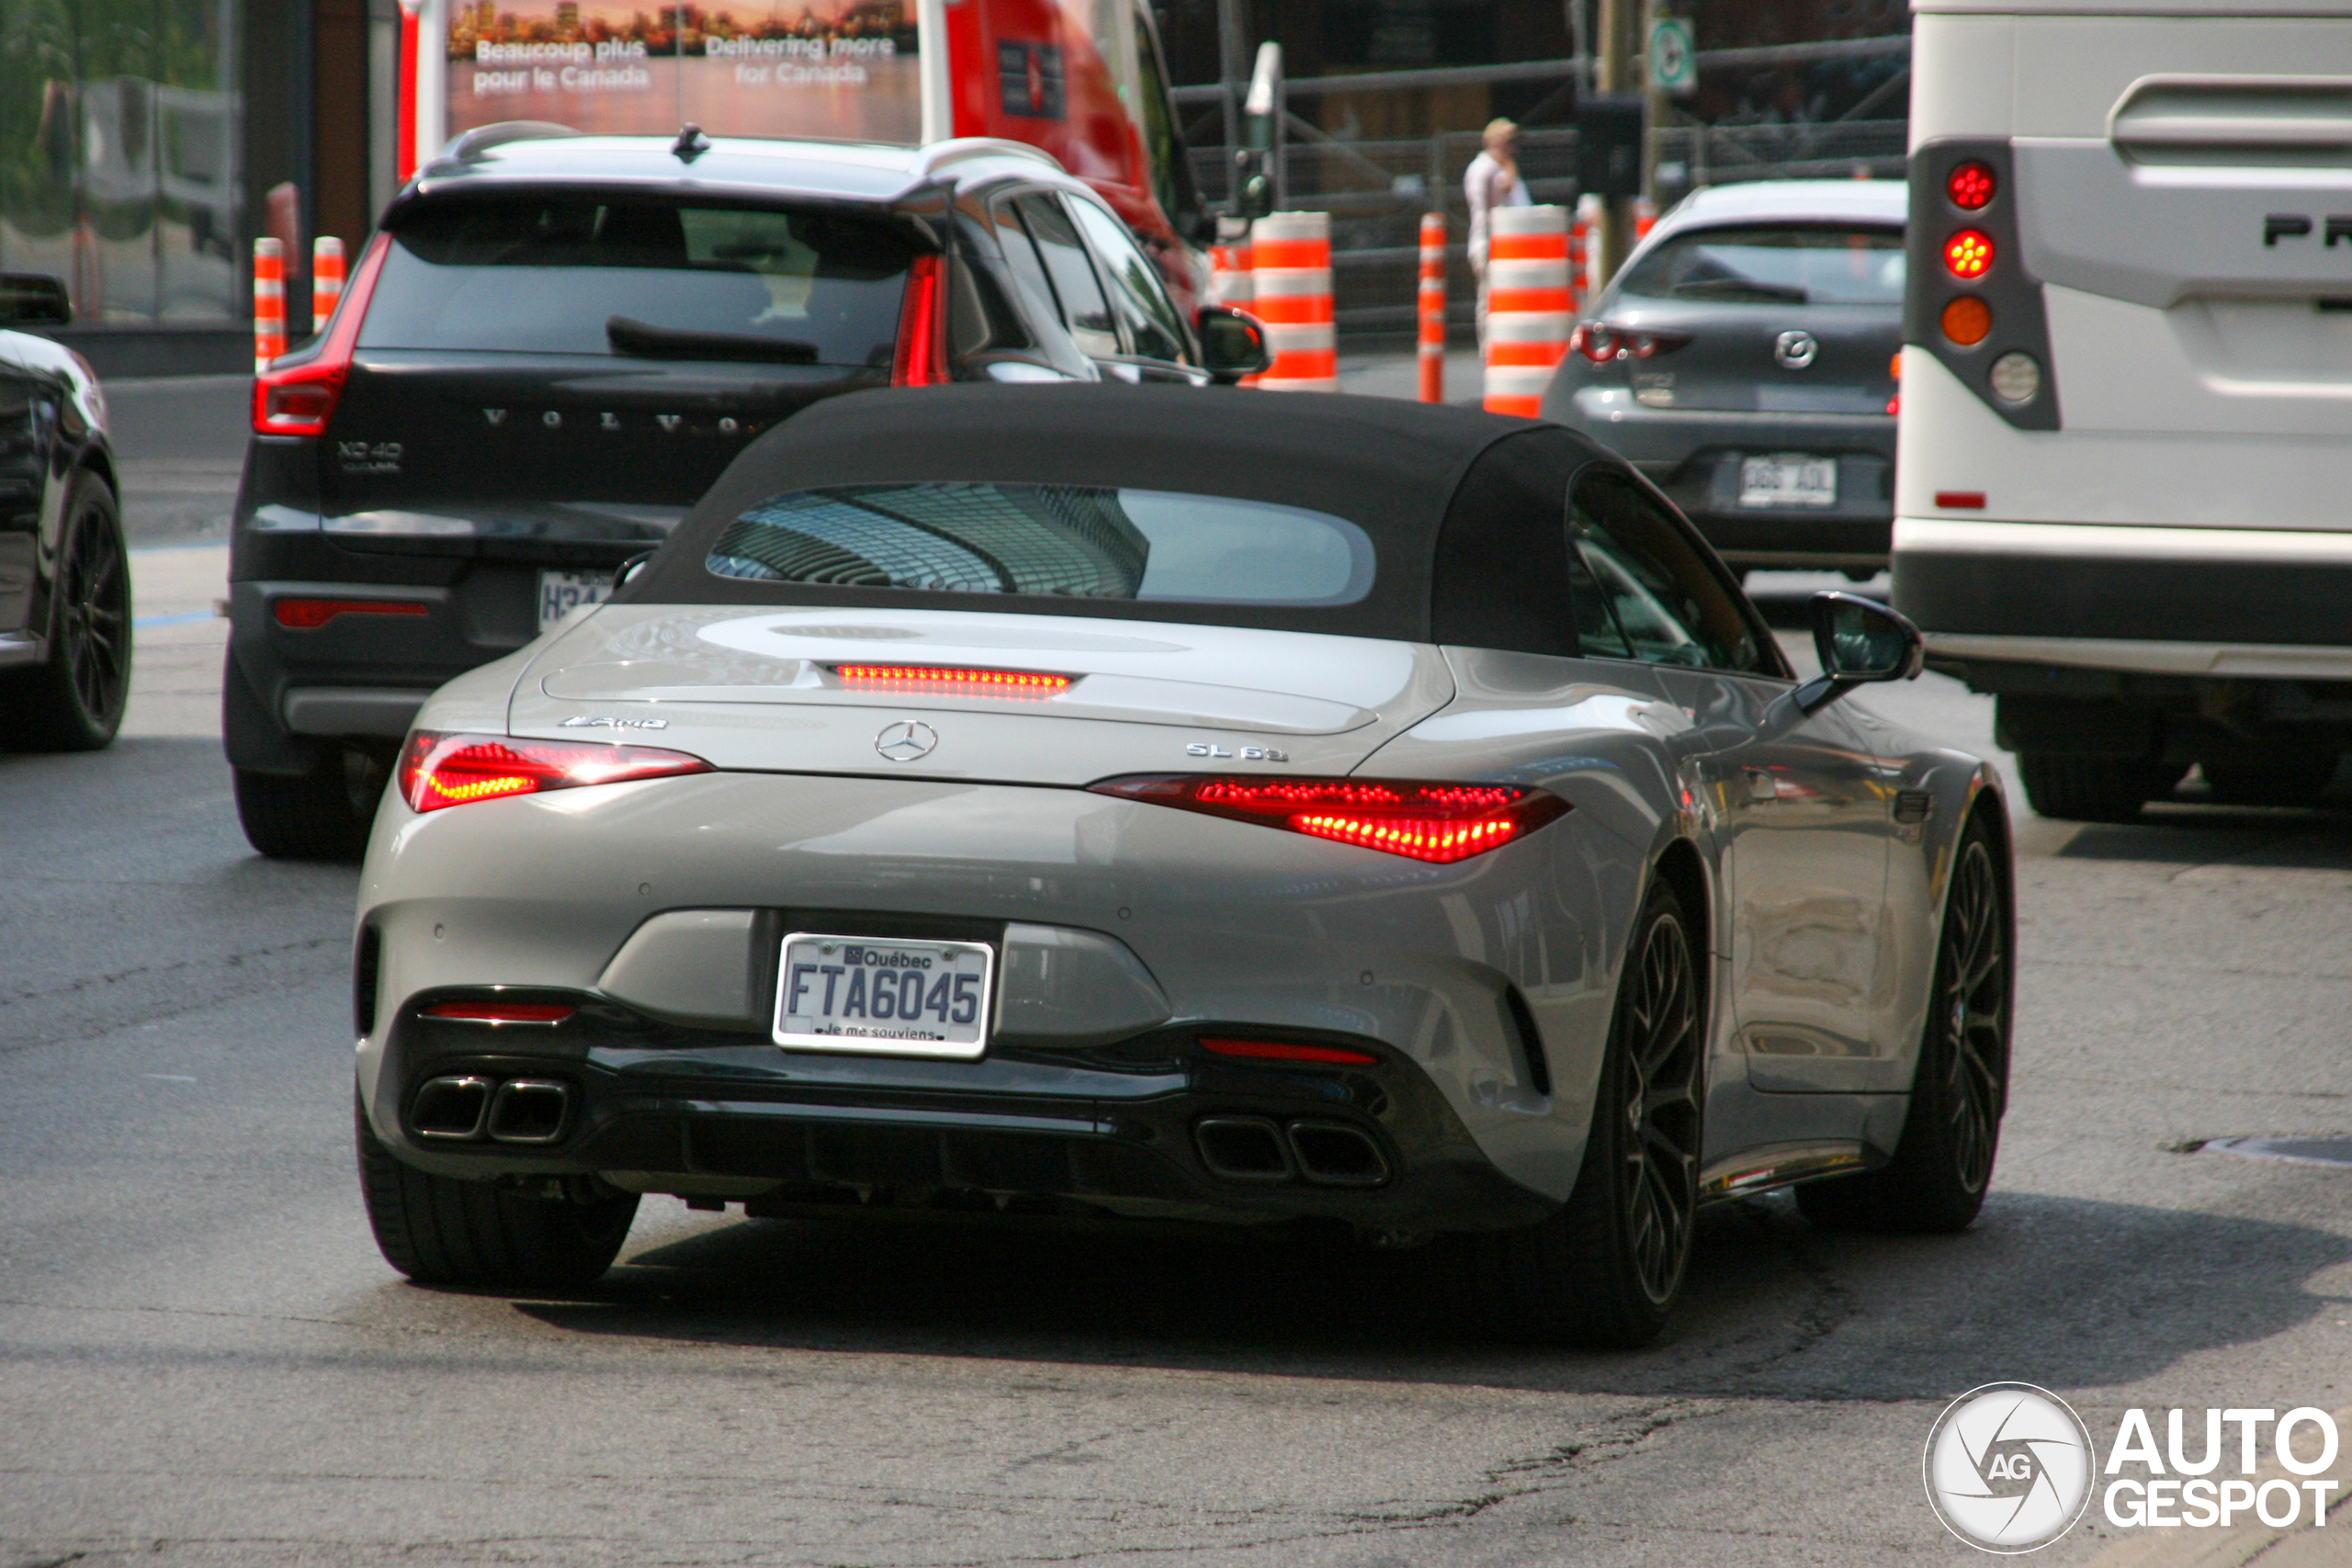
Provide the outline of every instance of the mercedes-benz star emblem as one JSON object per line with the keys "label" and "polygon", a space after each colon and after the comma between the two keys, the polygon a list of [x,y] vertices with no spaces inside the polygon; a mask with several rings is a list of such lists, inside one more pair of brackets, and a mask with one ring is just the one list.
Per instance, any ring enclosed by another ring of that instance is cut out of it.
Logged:
{"label": "mercedes-benz star emblem", "polygon": [[918,721],[900,720],[885,726],[876,737],[876,749],[884,757],[894,761],[910,761],[929,754],[938,744],[938,734],[930,725]]}
{"label": "mercedes-benz star emblem", "polygon": [[1777,362],[1786,368],[1801,370],[1809,367],[1816,358],[1819,349],[1818,341],[1809,333],[1799,329],[1780,333],[1774,346],[1774,355]]}

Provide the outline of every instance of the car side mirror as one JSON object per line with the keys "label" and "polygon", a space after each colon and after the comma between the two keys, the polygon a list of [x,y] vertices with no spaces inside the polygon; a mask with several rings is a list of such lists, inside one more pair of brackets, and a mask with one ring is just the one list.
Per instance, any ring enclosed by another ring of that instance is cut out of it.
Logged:
{"label": "car side mirror", "polygon": [[0,328],[69,326],[73,319],[68,291],[62,280],[48,274],[0,274]]}
{"label": "car side mirror", "polygon": [[616,589],[626,586],[641,576],[653,558],[655,550],[645,550],[629,557],[619,565],[615,573],[614,585]]}
{"label": "car side mirror", "polygon": [[1230,306],[1210,304],[1201,307],[1195,319],[1205,369],[1219,384],[1232,384],[1246,376],[1261,373],[1272,367],[1272,359],[1264,324],[1250,313]]}
{"label": "car side mirror", "polygon": [[1914,679],[1922,671],[1925,649],[1921,633],[1905,617],[1875,601],[1843,592],[1826,592],[1813,595],[1809,607],[1822,674],[1794,693],[1798,706],[1806,713],[1815,712],[1860,684]]}

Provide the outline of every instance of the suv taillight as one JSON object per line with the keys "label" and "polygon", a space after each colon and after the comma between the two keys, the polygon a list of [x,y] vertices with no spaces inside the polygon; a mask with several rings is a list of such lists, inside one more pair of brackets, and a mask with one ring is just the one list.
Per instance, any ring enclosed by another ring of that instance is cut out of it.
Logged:
{"label": "suv taillight", "polygon": [[899,386],[917,386],[944,383],[950,378],[945,359],[941,305],[943,259],[935,254],[917,255],[911,263],[903,300],[891,384]]}
{"label": "suv taillight", "polygon": [[323,434],[346,379],[361,321],[390,243],[389,234],[378,233],[336,308],[316,355],[300,363],[263,372],[255,377],[252,412],[252,427],[257,434],[317,437]]}

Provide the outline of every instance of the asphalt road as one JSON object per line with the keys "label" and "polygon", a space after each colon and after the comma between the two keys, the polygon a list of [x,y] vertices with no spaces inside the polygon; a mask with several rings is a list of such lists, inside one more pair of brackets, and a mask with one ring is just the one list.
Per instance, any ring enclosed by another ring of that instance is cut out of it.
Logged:
{"label": "asphalt road", "polygon": [[[620,1267],[596,1290],[529,1300],[408,1287],[373,1252],[350,1171],[346,955],[354,871],[261,862],[241,841],[210,718],[221,551],[200,545],[140,554],[140,692],[125,739],[98,755],[0,760],[0,1568],[29,1565],[1016,1563],[1752,1565],[1974,1563],[1922,1502],[1919,1447],[1947,1400],[1988,1380],[2040,1382],[2108,1434],[2125,1406],[2352,1406],[2352,1173],[2177,1150],[2230,1134],[2352,1134],[2352,814],[2161,808],[2140,828],[2075,828],[2020,817],[2022,957],[2015,1091],[1994,1198],[1962,1237],[1886,1240],[1816,1234],[1779,1197],[1711,1213],[1688,1305],[1664,1344],[1636,1356],[1529,1351],[1471,1332],[1448,1251],[1324,1255],[1264,1244],[755,1223],[649,1199]],[[1932,676],[1870,701],[1954,745],[1990,746],[1988,705]],[[2097,1510],[2039,1562],[2170,1562],[2185,1532],[2121,1540]],[[2292,1568],[2352,1562],[2352,1509],[2331,1529],[2199,1561]]]}

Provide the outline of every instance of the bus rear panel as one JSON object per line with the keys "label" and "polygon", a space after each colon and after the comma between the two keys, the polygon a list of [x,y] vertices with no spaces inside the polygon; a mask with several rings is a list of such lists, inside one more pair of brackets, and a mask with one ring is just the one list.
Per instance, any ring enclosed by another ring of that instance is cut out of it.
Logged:
{"label": "bus rear panel", "polygon": [[1895,603],[1928,632],[1932,663],[1997,696],[1999,731],[2044,815],[2126,818],[2199,766],[2214,800],[2305,805],[2335,775],[2352,725],[2352,13],[2138,0],[2127,10],[2070,15],[2029,0],[1921,0],[1915,38],[1911,235],[1894,550]]}

